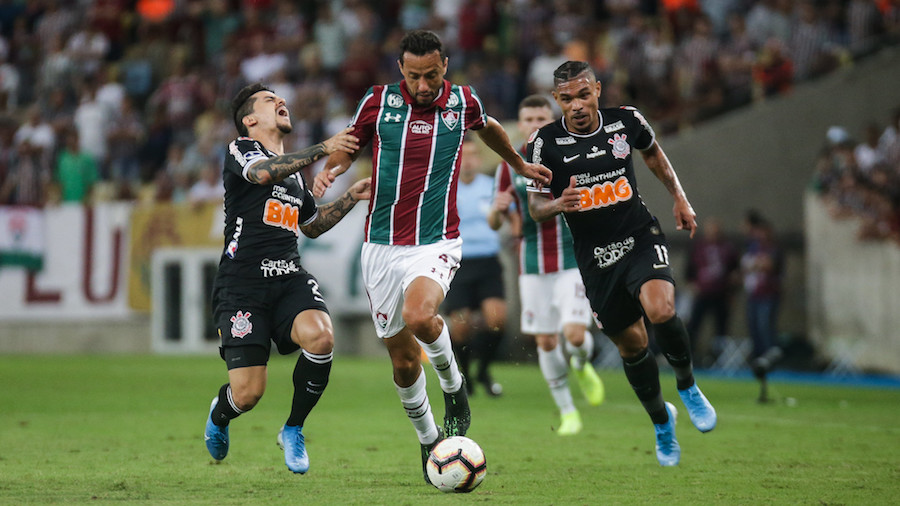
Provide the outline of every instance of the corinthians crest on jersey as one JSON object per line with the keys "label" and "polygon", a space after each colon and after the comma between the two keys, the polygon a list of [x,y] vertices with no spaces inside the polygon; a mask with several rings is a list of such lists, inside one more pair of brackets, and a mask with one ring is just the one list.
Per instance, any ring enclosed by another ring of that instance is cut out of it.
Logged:
{"label": "corinthians crest on jersey", "polygon": [[[576,253],[580,266],[595,261],[595,249],[624,240],[652,221],[652,216],[638,195],[632,156],[638,151],[651,148],[656,136],[645,118],[633,107],[599,109],[600,124],[596,131],[586,134],[569,131],[566,127],[564,118],[543,127],[530,140],[527,150],[528,159],[546,165],[554,173],[549,187],[538,190],[532,187],[529,191],[539,191],[552,194],[554,198],[559,197],[573,176],[581,198],[581,206],[578,212],[563,213],[575,239]],[[604,266],[613,266],[612,257],[606,254]]]}

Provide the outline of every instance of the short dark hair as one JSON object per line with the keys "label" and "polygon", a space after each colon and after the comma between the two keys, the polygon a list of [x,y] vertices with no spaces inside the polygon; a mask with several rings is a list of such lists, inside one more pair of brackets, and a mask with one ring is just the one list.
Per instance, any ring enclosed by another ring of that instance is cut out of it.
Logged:
{"label": "short dark hair", "polygon": [[552,109],[551,103],[545,96],[537,94],[526,96],[521,102],[518,107],[519,110],[526,108],[539,108],[544,107],[550,109]]}
{"label": "short dark hair", "polygon": [[261,91],[273,91],[261,83],[253,83],[242,88],[233,98],[231,104],[231,109],[235,125],[238,131],[241,136],[248,136],[249,133],[246,127],[241,121],[244,117],[252,113],[255,100],[250,99],[253,95]]}
{"label": "short dark hair", "polygon": [[587,62],[581,61],[567,61],[559,66],[554,72],[554,85],[557,86],[562,83],[574,80],[575,79],[585,73],[589,74],[591,78],[596,79],[593,70]]}
{"label": "short dark hair", "polygon": [[444,49],[442,42],[436,33],[426,30],[414,30],[406,34],[400,42],[400,53],[399,60],[402,65],[403,61],[403,55],[408,52],[416,56],[423,56],[432,52],[438,51],[442,60],[445,58]]}

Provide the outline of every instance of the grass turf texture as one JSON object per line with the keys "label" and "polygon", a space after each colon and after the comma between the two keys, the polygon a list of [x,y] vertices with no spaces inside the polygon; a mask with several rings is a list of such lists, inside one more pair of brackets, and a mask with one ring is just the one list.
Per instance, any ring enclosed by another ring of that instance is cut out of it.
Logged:
{"label": "grass turf texture", "polygon": [[[481,391],[472,397],[473,423],[469,435],[485,449],[489,475],[471,495],[443,494],[423,483],[417,439],[396,397],[387,356],[375,358],[337,357],[326,394],[307,421],[305,430],[312,468],[304,477],[288,472],[274,439],[287,416],[291,396],[290,377],[296,356],[272,358],[267,393],[256,409],[231,423],[231,452],[222,464],[212,464],[203,442],[202,432],[210,400],[227,377],[219,357],[95,356],[37,357],[0,355],[0,504],[86,503],[203,504],[438,504],[486,502],[501,504],[896,504],[900,469],[899,391],[782,383],[770,384],[772,397],[797,401],[757,405],[757,383],[700,376],[700,386],[720,413],[715,431],[702,435],[691,425],[669,374],[662,374],[663,394],[679,408],[678,435],[683,454],[678,468],[662,468],[655,462],[653,428],[619,369],[599,371],[606,385],[607,399],[601,407],[590,407],[572,387],[586,426],[580,435],[562,438],[553,433],[559,418],[536,364],[497,364],[493,374],[505,387],[500,399],[489,398]],[[444,416],[437,378],[426,365],[430,396],[438,421]]]}

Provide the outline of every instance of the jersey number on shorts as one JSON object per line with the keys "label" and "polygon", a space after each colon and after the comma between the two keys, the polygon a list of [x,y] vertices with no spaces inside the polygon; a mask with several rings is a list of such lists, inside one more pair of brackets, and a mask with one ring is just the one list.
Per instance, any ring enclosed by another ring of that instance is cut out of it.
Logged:
{"label": "jersey number on shorts", "polygon": [[319,286],[316,280],[312,279],[308,279],[308,283],[311,287],[311,291],[313,295],[314,300],[325,303],[322,294],[320,293]]}

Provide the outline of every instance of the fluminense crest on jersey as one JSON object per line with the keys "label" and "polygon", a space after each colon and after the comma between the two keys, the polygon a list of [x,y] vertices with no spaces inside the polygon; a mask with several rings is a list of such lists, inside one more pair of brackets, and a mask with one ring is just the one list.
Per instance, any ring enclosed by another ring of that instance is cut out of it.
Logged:
{"label": "fluminense crest on jersey", "polygon": [[448,110],[441,113],[441,117],[443,122],[447,127],[448,129],[452,130],[458,123],[460,116],[458,112],[452,110]]}
{"label": "fluminense crest on jersey", "polygon": [[251,315],[251,312],[244,313],[240,310],[238,310],[235,316],[230,317],[230,321],[232,322],[231,333],[233,338],[242,338],[252,332],[252,323],[248,320]]}

